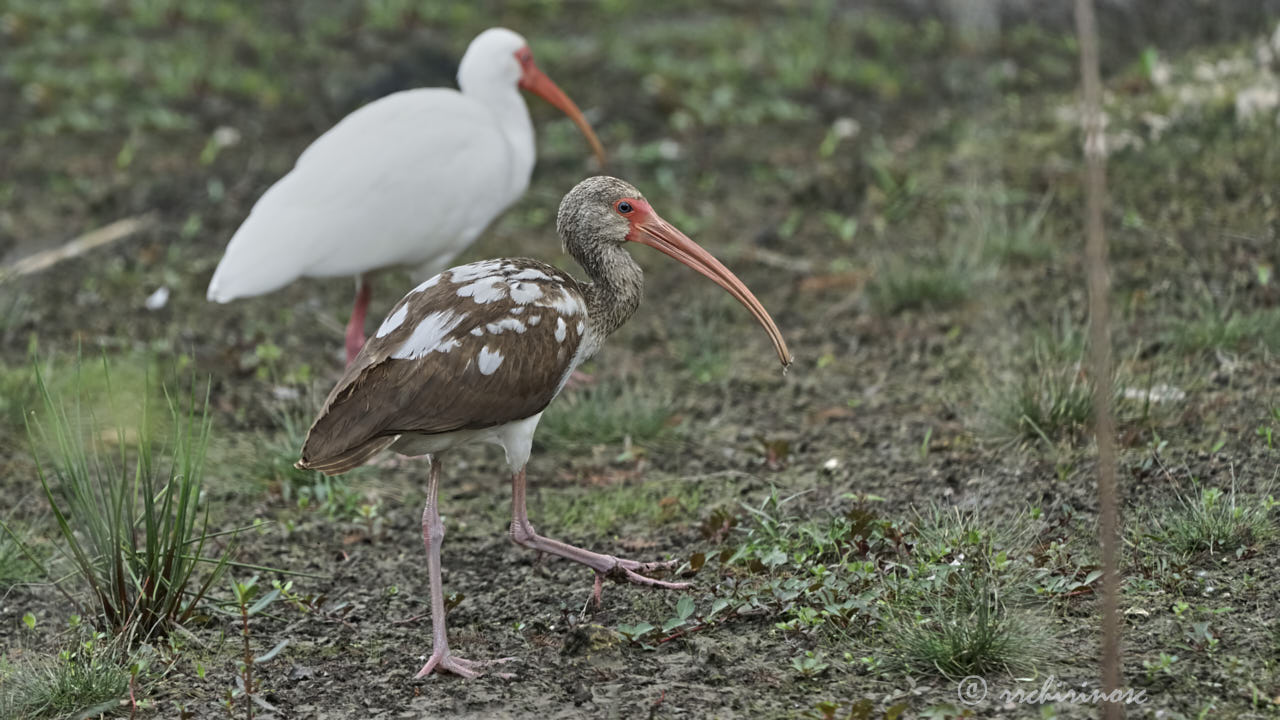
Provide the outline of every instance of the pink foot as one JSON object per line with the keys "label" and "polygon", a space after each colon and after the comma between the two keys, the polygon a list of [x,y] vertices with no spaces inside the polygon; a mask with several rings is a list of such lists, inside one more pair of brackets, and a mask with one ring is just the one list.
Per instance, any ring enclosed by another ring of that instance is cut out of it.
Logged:
{"label": "pink foot", "polygon": [[[441,673],[449,672],[468,679],[473,679],[485,674],[485,666],[504,663],[516,659],[511,657],[487,661],[471,661],[453,656],[446,648],[442,651],[434,651],[428,661],[416,675],[414,679],[420,679],[433,672]],[[498,677],[506,679],[514,677],[511,673],[493,673]]]}
{"label": "pink foot", "polygon": [[684,582],[670,582],[648,577],[639,573],[668,569],[677,566],[680,561],[676,560],[642,563],[630,560],[618,559],[615,567],[607,573],[596,571],[592,597],[597,608],[602,606],[603,579],[607,576],[619,581],[665,589],[680,590],[690,588],[692,583]]}

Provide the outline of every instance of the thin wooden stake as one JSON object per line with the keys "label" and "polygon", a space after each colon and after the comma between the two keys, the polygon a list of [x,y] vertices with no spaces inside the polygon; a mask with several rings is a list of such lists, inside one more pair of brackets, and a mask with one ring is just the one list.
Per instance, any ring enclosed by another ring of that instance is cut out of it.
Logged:
{"label": "thin wooden stake", "polygon": [[[1106,196],[1106,152],[1102,110],[1097,28],[1093,0],[1076,0],[1075,17],[1080,48],[1083,100],[1084,151],[1086,163],[1086,261],[1089,302],[1089,356],[1094,385],[1095,436],[1098,453],[1098,484],[1100,550],[1103,569],[1101,603],[1101,679],[1103,693],[1109,696],[1119,688],[1121,680],[1121,645],[1118,600],[1120,580],[1118,565],[1119,520],[1114,423],[1112,413],[1112,349],[1109,331],[1109,284],[1107,240],[1105,235],[1103,213]],[[1107,720],[1123,718],[1123,705],[1113,702],[1101,704],[1101,716]]]}
{"label": "thin wooden stake", "polygon": [[157,219],[153,213],[125,218],[89,232],[59,247],[37,253],[19,260],[6,268],[0,268],[0,279],[10,276],[28,275],[44,271],[62,261],[76,257],[89,251],[132,235],[151,227]]}

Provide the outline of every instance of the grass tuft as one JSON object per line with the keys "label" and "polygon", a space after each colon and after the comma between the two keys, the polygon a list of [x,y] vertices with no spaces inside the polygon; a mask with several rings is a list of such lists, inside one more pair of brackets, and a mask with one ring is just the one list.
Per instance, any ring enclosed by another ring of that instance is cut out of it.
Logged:
{"label": "grass tuft", "polygon": [[81,718],[93,717],[115,710],[120,700],[127,694],[130,677],[129,669],[115,659],[114,653],[95,650],[95,642],[85,641],[73,652],[64,651],[56,656],[17,667],[0,674],[0,716],[17,720]]}
{"label": "grass tuft", "polygon": [[1205,305],[1195,317],[1176,321],[1166,333],[1168,342],[1182,351],[1199,352],[1220,350],[1233,351],[1261,347],[1274,351],[1280,350],[1280,309],[1275,308],[1241,312],[1233,310],[1224,312]]}
{"label": "grass tuft", "polygon": [[[1084,367],[1085,345],[1083,336],[1070,329],[1056,333],[1052,338],[1035,338],[1028,360],[1014,375],[989,390],[987,414],[992,435],[1000,439],[1021,443],[1042,441],[1050,446],[1079,437],[1091,426],[1093,415],[1093,384]],[[1123,383],[1116,383],[1116,401],[1120,399]]]}
{"label": "grass tuft", "polygon": [[1048,260],[1054,252],[1054,245],[1046,230],[1045,221],[1052,204],[1052,196],[1047,193],[1035,207],[1030,209],[1013,203],[1006,198],[999,198],[988,203],[980,202],[971,203],[969,210],[970,220],[984,256],[1001,263],[1030,263]]}
{"label": "grass tuft", "polygon": [[934,593],[924,598],[917,615],[896,614],[886,623],[885,636],[894,647],[896,659],[908,672],[957,677],[986,674],[999,671],[1014,672],[1033,668],[1048,658],[1043,649],[1050,638],[1047,626],[1030,613],[1008,606],[1003,599],[1001,585],[989,577],[981,577],[972,582],[958,578],[948,593]]}
{"label": "grass tuft", "polygon": [[873,305],[883,314],[894,314],[910,310],[947,308],[967,301],[972,294],[976,269],[968,259],[958,255],[951,258],[933,258],[915,261],[894,256],[878,262],[873,276],[868,284],[868,292]]}
{"label": "grass tuft", "polygon": [[1150,532],[1168,552],[1185,557],[1207,554],[1235,553],[1239,555],[1273,537],[1276,529],[1271,517],[1275,502],[1270,496],[1256,497],[1238,493],[1234,487],[1227,491],[1211,487],[1201,489],[1198,496],[1178,495],[1176,504],[1153,514],[1150,519]]}
{"label": "grass tuft", "polygon": [[[189,619],[203,602],[206,592],[228,564],[230,549],[207,558],[207,511],[199,508],[203,479],[203,462],[211,428],[206,398],[198,402],[193,386],[184,411],[179,400],[168,396],[170,423],[165,453],[156,453],[147,394],[142,395],[141,419],[131,426],[111,424],[83,411],[85,399],[78,390],[69,408],[52,395],[37,364],[35,380],[45,411],[28,425],[39,477],[59,529],[64,552],[91,598],[86,607],[75,601],[81,613],[128,642],[141,642]],[[109,383],[110,371],[103,359],[109,405],[114,394]],[[202,563],[211,566],[207,572],[197,572]]]}
{"label": "grass tuft", "polygon": [[1074,567],[1060,567],[1032,550],[1039,544],[1029,515],[1001,527],[985,526],[973,514],[935,510],[918,518],[911,530],[914,562],[910,573],[885,582],[893,590],[883,625],[883,636],[895,664],[907,672],[954,677],[1029,670],[1048,659],[1051,626],[1026,607],[1034,592],[1062,592],[1072,585],[1063,581],[1075,573]]}

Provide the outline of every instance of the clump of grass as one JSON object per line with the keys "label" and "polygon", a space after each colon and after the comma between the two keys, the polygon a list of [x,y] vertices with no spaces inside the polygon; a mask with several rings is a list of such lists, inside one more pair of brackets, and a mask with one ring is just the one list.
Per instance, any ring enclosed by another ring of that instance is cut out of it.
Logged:
{"label": "clump of grass", "polygon": [[[37,473],[59,529],[64,552],[91,598],[87,605],[73,599],[82,614],[129,642],[141,642],[189,619],[201,605],[210,586],[230,562],[230,548],[212,557],[206,556],[208,509],[199,508],[203,479],[203,462],[211,429],[206,400],[198,402],[193,389],[184,411],[179,400],[168,397],[170,425],[164,454],[156,453],[148,399],[144,392],[140,420],[133,426],[106,424],[93,414],[85,415],[82,395],[78,391],[70,408],[53,397],[37,365],[35,380],[45,411],[27,426],[37,461]],[[200,583],[198,567],[207,563],[210,568]],[[113,395],[104,358],[109,405]]]}
{"label": "clump of grass", "polygon": [[972,296],[975,281],[982,270],[969,252],[957,251],[949,257],[940,255],[915,260],[896,256],[886,257],[876,264],[875,271],[867,286],[870,299],[877,310],[885,314],[894,314],[909,310],[940,309],[962,304]]}
{"label": "clump of grass", "polygon": [[969,210],[972,225],[984,256],[1002,263],[1025,263],[1046,260],[1053,254],[1054,246],[1046,233],[1045,220],[1051,205],[1052,195],[1046,195],[1032,210],[1009,202],[973,203]]}
{"label": "clump of grass", "polygon": [[897,662],[908,672],[958,677],[1002,671],[1014,672],[1031,668],[1048,659],[1045,649],[1051,637],[1050,628],[1031,613],[1009,606],[1003,597],[1004,587],[990,576],[967,579],[958,577],[947,592],[930,594],[915,598],[920,604],[915,614],[896,614],[886,623],[884,637],[890,642]]}
{"label": "clump of grass", "polygon": [[[1011,376],[988,390],[987,414],[991,432],[995,437],[1016,442],[1042,442],[1051,447],[1060,442],[1073,440],[1083,434],[1091,425],[1094,411],[1093,382],[1084,369],[1085,343],[1083,335],[1068,327],[1051,336],[1035,338],[1028,360]],[[1121,399],[1122,383],[1115,383],[1116,403]]]}
{"label": "clump of grass", "polygon": [[1093,415],[1092,386],[1086,379],[1079,364],[1051,365],[1038,356],[1033,370],[1022,375],[1000,394],[1001,402],[997,406],[997,422],[1007,434],[1025,440],[1042,440],[1051,446],[1055,440],[1074,436],[1088,427]]}
{"label": "clump of grass", "polygon": [[592,386],[564,393],[548,410],[540,423],[536,441],[544,447],[552,449],[570,449],[620,443],[628,441],[641,444],[658,438],[671,430],[668,423],[672,399],[669,394],[650,388],[643,388],[629,380],[604,380]]}
{"label": "clump of grass", "polygon": [[98,647],[99,638],[81,643],[75,651],[64,651],[56,656],[14,668],[0,675],[0,716],[17,720],[35,720],[39,718],[77,718],[94,717],[114,710],[128,691],[130,672],[118,659],[116,653]]}
{"label": "clump of grass", "polygon": [[1049,658],[1046,649],[1053,631],[1040,617],[1026,608],[1033,594],[1053,587],[1060,591],[1070,586],[1061,575],[1074,573],[1074,568],[1055,567],[1049,558],[1037,558],[1032,550],[1037,538],[1028,515],[999,529],[982,525],[974,515],[936,510],[918,519],[907,536],[913,543],[913,563],[906,574],[885,580],[894,593],[882,626],[884,640],[895,663],[905,671],[953,677],[1030,669]]}
{"label": "clump of grass", "polygon": [[1215,350],[1239,350],[1251,347],[1262,347],[1273,351],[1280,350],[1280,309],[1262,309],[1251,311],[1221,311],[1206,305],[1193,317],[1176,321],[1166,333],[1166,339],[1173,346],[1183,351],[1196,352]]}
{"label": "clump of grass", "polygon": [[1276,529],[1271,517],[1276,501],[1269,495],[1264,497],[1241,494],[1234,487],[1224,492],[1221,488],[1201,488],[1198,496],[1178,494],[1177,503],[1152,514],[1149,532],[1167,552],[1184,557],[1230,553],[1240,555],[1273,537]]}

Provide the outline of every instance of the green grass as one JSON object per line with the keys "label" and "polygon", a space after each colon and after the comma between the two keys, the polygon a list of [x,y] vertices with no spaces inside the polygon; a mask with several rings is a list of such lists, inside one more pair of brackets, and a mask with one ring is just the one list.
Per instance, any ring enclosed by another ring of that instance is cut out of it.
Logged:
{"label": "green grass", "polygon": [[1051,658],[1047,648],[1054,635],[1043,607],[1032,610],[1032,597],[1052,589],[1060,592],[1072,586],[1062,580],[1075,574],[1074,568],[1055,565],[1051,556],[1037,557],[1036,524],[1025,514],[1000,526],[988,526],[975,515],[935,509],[918,517],[909,536],[914,541],[912,570],[902,576],[886,578],[886,586],[894,591],[881,629],[893,666],[912,674],[939,674],[947,678],[1031,670]]}
{"label": "green grass", "polygon": [[618,445],[628,441],[642,446],[670,432],[669,420],[672,395],[628,379],[604,379],[591,386],[564,392],[548,410],[540,422],[535,441],[542,447],[554,450],[578,449],[600,445]]}
{"label": "green grass", "polygon": [[[269,410],[277,430],[259,436],[252,471],[255,479],[278,483],[281,497],[303,509],[313,508],[321,510],[331,517],[351,518],[361,503],[361,496],[352,486],[352,478],[363,471],[360,467],[341,476],[330,477],[316,471],[295,468],[312,421],[311,410],[300,406],[280,405]],[[319,407],[318,402],[308,407]]]}
{"label": "green grass", "polygon": [[599,536],[617,535],[634,526],[648,530],[668,523],[697,518],[704,501],[705,491],[701,482],[664,482],[626,483],[602,487],[575,488],[562,490],[541,489],[537,497],[541,504],[537,514],[545,518],[543,523],[576,535]]}
{"label": "green grass", "polygon": [[24,541],[19,533],[9,524],[0,522],[0,589],[5,589],[17,584],[35,581],[42,577],[41,566],[27,554],[32,551],[29,542]]}
{"label": "green grass", "polygon": [[96,647],[102,637],[79,644],[74,651],[64,651],[55,656],[8,668],[0,667],[0,716],[14,720],[58,719],[63,720],[95,717],[116,710],[119,701],[127,696],[130,677],[130,670],[117,660],[114,652]]}
{"label": "green grass", "polygon": [[1034,206],[1028,207],[1026,202],[1020,203],[1013,198],[1001,195],[986,201],[973,200],[968,205],[970,229],[984,257],[1005,264],[1032,264],[1046,261],[1052,257],[1055,249],[1052,237],[1046,227],[1046,218],[1052,207],[1052,196],[1046,195]]}
{"label": "green grass", "polygon": [[1044,616],[1009,606],[1004,595],[1006,588],[988,576],[975,579],[958,578],[946,593],[932,593],[915,599],[919,604],[914,614],[896,613],[885,623],[884,636],[891,647],[896,665],[911,674],[938,674],[950,678],[1004,672],[1015,673],[1032,670],[1049,659],[1048,644],[1053,638]]}
{"label": "green grass", "polygon": [[1274,352],[1280,350],[1280,309],[1273,308],[1248,311],[1227,310],[1221,311],[1205,305],[1195,316],[1174,321],[1166,334],[1166,338],[1175,347],[1186,352],[1201,352],[1219,350],[1234,351],[1264,348]]}
{"label": "green grass", "polygon": [[965,252],[956,252],[948,256],[936,254],[912,260],[899,255],[887,256],[876,263],[874,273],[868,283],[867,291],[874,307],[883,314],[890,315],[910,310],[948,310],[969,300],[973,293],[975,282],[982,271]]}
{"label": "green grass", "polygon": [[[709,597],[680,596],[669,618],[664,611],[649,621],[619,626],[618,633],[630,642],[648,644],[661,637],[763,616],[780,632],[801,636],[813,652],[794,658],[792,666],[801,675],[821,674],[842,655],[847,664],[877,671],[950,676],[1033,669],[1048,659],[1054,636],[1051,614],[1033,606],[1033,599],[1058,596],[1093,581],[1057,552],[1041,550],[1044,524],[1028,515],[1000,526],[984,525],[975,515],[935,510],[903,523],[882,517],[862,501],[833,512],[806,512],[798,506],[803,496],[781,497],[775,490],[757,506],[743,506],[744,515],[716,510],[703,525],[704,535],[728,537],[718,557],[719,574]],[[700,555],[689,559],[695,570],[709,560]],[[711,585],[704,568],[701,586]]]}
{"label": "green grass", "polygon": [[1249,495],[1238,493],[1234,487],[1226,491],[1216,488],[1200,488],[1198,496],[1178,494],[1176,504],[1149,515],[1147,532],[1156,540],[1163,551],[1187,558],[1203,555],[1240,555],[1258,547],[1275,536],[1276,528],[1273,513],[1276,502],[1270,494]]}
{"label": "green grass", "polygon": [[[200,508],[204,457],[211,426],[206,404],[192,391],[184,410],[181,401],[170,397],[168,439],[162,452],[156,453],[155,428],[148,418],[150,410],[145,390],[138,423],[129,425],[87,412],[79,392],[68,401],[54,396],[37,369],[36,384],[43,401],[43,412],[29,426],[39,479],[58,525],[62,549],[89,599],[76,602],[81,613],[130,643],[142,642],[188,620],[204,602],[206,592],[230,560],[230,548],[207,557],[207,507]],[[107,379],[107,403],[113,405],[109,370],[104,357],[102,370]]]}
{"label": "green grass", "polygon": [[1077,437],[1091,425],[1093,414],[1093,385],[1085,375],[1083,347],[1074,348],[1038,339],[1034,342],[1029,361],[1009,379],[990,390],[988,404],[993,433],[996,437],[1021,442],[1043,442],[1050,446]]}

